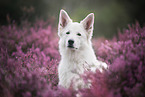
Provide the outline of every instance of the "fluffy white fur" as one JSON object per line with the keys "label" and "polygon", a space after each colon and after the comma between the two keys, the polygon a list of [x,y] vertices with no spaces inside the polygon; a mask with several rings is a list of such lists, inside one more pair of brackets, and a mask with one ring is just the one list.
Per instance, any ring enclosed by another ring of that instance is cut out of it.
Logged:
{"label": "fluffy white fur", "polygon": [[[107,68],[107,64],[98,60],[97,59],[93,50],[91,41],[93,30],[94,19],[94,15],[93,13],[89,14],[86,18],[79,23],[77,22],[72,22],[72,21],[66,12],[67,11],[61,10],[60,12],[58,28],[58,34],[60,38],[59,43],[59,51],[61,56],[61,60],[58,68],[59,84],[60,85],[66,88],[69,88],[72,82],[73,84],[74,89],[88,87],[88,85],[85,85],[79,74],[83,74],[85,70],[89,70],[94,71],[97,69],[101,70],[102,72],[102,68]],[[69,40],[74,40],[73,47],[70,48],[68,45],[69,45]]]}

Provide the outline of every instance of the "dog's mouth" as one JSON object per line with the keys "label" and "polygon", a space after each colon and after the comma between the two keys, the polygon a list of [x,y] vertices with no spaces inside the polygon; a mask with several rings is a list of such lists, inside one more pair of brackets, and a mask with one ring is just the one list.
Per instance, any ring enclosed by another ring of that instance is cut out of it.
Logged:
{"label": "dog's mouth", "polygon": [[79,48],[76,48],[72,45],[68,45],[67,47],[73,50],[77,49]]}
{"label": "dog's mouth", "polygon": [[74,48],[74,46],[73,45],[69,45],[66,47],[70,48]]}

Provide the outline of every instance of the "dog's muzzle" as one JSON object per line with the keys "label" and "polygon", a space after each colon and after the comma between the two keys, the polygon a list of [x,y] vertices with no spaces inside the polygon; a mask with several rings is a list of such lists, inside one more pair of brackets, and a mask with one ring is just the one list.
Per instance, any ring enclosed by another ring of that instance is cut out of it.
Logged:
{"label": "dog's muzzle", "polygon": [[70,39],[69,41],[68,39],[68,47],[70,48],[74,48],[74,40]]}

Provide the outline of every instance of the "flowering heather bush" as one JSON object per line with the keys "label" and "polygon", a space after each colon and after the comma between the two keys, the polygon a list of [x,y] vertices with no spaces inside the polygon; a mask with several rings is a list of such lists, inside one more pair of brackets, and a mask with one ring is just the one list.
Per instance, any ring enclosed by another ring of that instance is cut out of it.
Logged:
{"label": "flowering heather bush", "polygon": [[[88,76],[84,76],[91,79],[93,84],[91,88],[92,89],[87,89],[81,90],[83,97],[145,97],[145,27],[141,28],[140,27],[138,23],[136,23],[136,25],[129,26],[129,30],[124,30],[124,32],[123,34],[119,33],[118,37],[118,41],[115,41],[115,39],[111,41],[106,41],[99,47],[95,47],[98,48],[96,52],[99,57],[99,59],[103,60],[109,64],[109,69],[103,72],[104,73],[99,73],[99,71],[98,71],[94,74],[92,74],[88,73]],[[98,45],[93,45],[95,46],[99,45],[97,44]]]}
{"label": "flowering heather bush", "polygon": [[72,90],[68,90],[61,88],[57,87],[58,80],[57,73],[57,68],[60,57],[57,49],[58,39],[56,36],[56,31],[51,28],[47,22],[39,21],[38,21],[33,25],[28,23],[24,23],[20,26],[18,26],[14,24],[6,26],[1,26],[0,29],[0,97],[32,97],[30,96],[37,97],[55,97],[53,96],[59,97],[57,96],[64,97],[68,96],[70,97],[75,95],[75,94]]}
{"label": "flowering heather bush", "polygon": [[99,40],[93,40],[94,48],[95,48],[98,59],[102,60],[109,64],[109,69],[104,71],[103,74],[96,70],[96,73],[88,72],[84,76],[84,80],[87,81],[86,79],[91,79],[92,83],[92,87],[89,89],[82,89],[77,92],[71,89],[66,89],[57,86],[58,81],[57,72],[57,68],[60,58],[58,50],[58,42],[57,31],[51,27],[51,25],[47,22],[41,21],[37,21],[34,25],[27,22],[23,22],[20,26],[13,24],[6,26],[1,26],[0,29],[0,97],[74,97],[78,93],[84,97],[145,97],[145,36],[145,27],[140,28],[139,24],[133,25],[126,30],[125,29],[123,34],[119,32],[118,37],[110,41],[106,41],[103,38]]}

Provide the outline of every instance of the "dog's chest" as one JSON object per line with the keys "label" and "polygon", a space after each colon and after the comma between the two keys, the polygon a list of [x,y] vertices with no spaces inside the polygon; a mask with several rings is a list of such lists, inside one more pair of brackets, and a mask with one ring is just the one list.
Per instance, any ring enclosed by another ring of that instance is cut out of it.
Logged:
{"label": "dog's chest", "polygon": [[89,70],[90,68],[88,63],[87,60],[72,60],[74,61],[70,60],[66,60],[60,63],[60,67],[58,68],[60,68],[62,72],[66,73],[70,72],[68,73],[75,73],[80,74],[84,73],[85,70]]}

